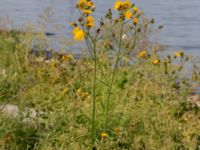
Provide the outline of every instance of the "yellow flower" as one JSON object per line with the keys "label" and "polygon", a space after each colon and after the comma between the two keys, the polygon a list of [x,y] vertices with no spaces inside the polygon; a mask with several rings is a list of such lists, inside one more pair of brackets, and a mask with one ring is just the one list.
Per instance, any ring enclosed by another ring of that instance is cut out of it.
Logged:
{"label": "yellow flower", "polygon": [[139,9],[135,6],[134,5],[133,10],[135,13],[139,11]]}
{"label": "yellow flower", "polygon": [[85,38],[85,34],[83,30],[78,27],[76,27],[73,31],[74,40],[80,41],[84,39]]}
{"label": "yellow flower", "polygon": [[77,93],[80,97],[85,98],[91,95],[87,92],[83,92],[82,89],[79,88],[76,92],[77,92]]}
{"label": "yellow flower", "polygon": [[69,89],[68,88],[64,88],[63,93],[65,93],[65,94],[69,92]]}
{"label": "yellow flower", "polygon": [[85,9],[83,11],[84,14],[91,14],[93,12],[91,10]]}
{"label": "yellow flower", "polygon": [[79,94],[83,91],[79,88],[77,91],[78,94],[79,92]]}
{"label": "yellow flower", "polygon": [[73,34],[77,34],[75,33],[82,29],[78,28],[80,27],[75,27],[73,31]]}
{"label": "yellow flower", "polygon": [[108,134],[104,132],[102,132],[101,135],[102,138],[104,139],[108,137]]}
{"label": "yellow flower", "polygon": [[131,8],[131,5],[130,0],[125,0],[127,1],[122,2],[122,8],[123,10],[127,10]]}
{"label": "yellow flower", "polygon": [[58,63],[55,59],[51,59],[51,65],[54,67],[56,67]]}
{"label": "yellow flower", "polygon": [[89,8],[90,10],[90,8],[95,6],[94,3],[88,0],[79,0],[79,2],[77,4],[77,8],[79,8],[81,10],[88,8],[87,9]]}
{"label": "yellow flower", "polygon": [[55,61],[56,60],[52,58],[51,61],[51,63],[54,63]]}
{"label": "yellow flower", "polygon": [[138,18],[134,18],[133,21],[133,22],[136,26],[139,22],[139,19]]}
{"label": "yellow flower", "polygon": [[142,51],[138,54],[138,58],[146,58],[147,56],[147,52],[148,51],[144,50]]}
{"label": "yellow flower", "polygon": [[158,65],[160,62],[160,60],[158,59],[156,59],[152,61],[153,66],[154,65]]}
{"label": "yellow flower", "polygon": [[184,53],[182,52],[175,52],[174,54],[174,58],[179,57],[183,57],[184,55]]}
{"label": "yellow flower", "polygon": [[77,4],[77,8],[82,9],[87,5],[87,0],[79,0],[79,2]]}
{"label": "yellow flower", "polygon": [[94,3],[90,1],[88,1],[87,4],[87,6],[91,7],[95,7]]}
{"label": "yellow flower", "polygon": [[115,2],[114,9],[116,10],[120,10],[121,6],[122,6],[122,2],[119,0]]}
{"label": "yellow flower", "polygon": [[87,0],[79,0],[78,4],[82,4],[87,2]]}
{"label": "yellow flower", "polygon": [[89,27],[93,27],[94,25],[94,18],[91,16],[89,16],[86,18],[87,22],[87,26]]}
{"label": "yellow flower", "polygon": [[73,56],[71,55],[63,55],[62,58],[62,60],[69,61],[73,59]]}
{"label": "yellow flower", "polygon": [[132,15],[132,13],[129,9],[129,11],[126,11],[125,16],[126,19],[131,19]]}
{"label": "yellow flower", "polygon": [[85,98],[91,95],[87,92],[84,92],[80,95]]}

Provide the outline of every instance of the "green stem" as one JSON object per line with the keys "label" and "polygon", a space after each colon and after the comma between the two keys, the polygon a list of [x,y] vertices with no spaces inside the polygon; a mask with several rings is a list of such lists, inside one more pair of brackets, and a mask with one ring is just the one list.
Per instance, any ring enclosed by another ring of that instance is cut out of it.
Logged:
{"label": "green stem", "polygon": [[[94,57],[95,54],[92,53],[92,49],[93,49],[90,43],[88,38],[84,39],[86,40],[86,44],[88,49],[89,49],[90,54],[93,60],[95,59],[95,55]],[[98,66],[105,81],[107,82],[106,77],[103,70],[102,66],[100,65],[99,58],[98,60],[96,56],[96,62]],[[92,43],[96,43],[97,39],[96,41],[92,39],[94,38],[91,37],[90,38],[92,42]]]}
{"label": "green stem", "polygon": [[121,49],[122,41],[123,29],[124,25],[123,22],[121,27],[119,41],[117,56],[114,66],[113,74],[112,75],[111,80],[108,91],[108,94],[106,106],[105,122],[105,128],[107,131],[108,124],[108,120],[109,110],[110,100],[112,92],[113,85],[116,74],[117,67],[120,57],[122,47]]}
{"label": "green stem", "polygon": [[93,48],[94,58],[94,69],[93,84],[93,103],[92,118],[92,145],[94,145],[95,141],[95,121],[96,107],[96,82],[97,68],[97,62],[96,49],[96,45],[94,41],[93,45],[94,43],[94,50]]}
{"label": "green stem", "polygon": [[94,68],[93,83],[93,95],[92,110],[92,131],[91,135],[92,139],[92,146],[94,146],[95,142],[95,123],[96,107],[96,83],[97,67],[97,61],[96,46],[96,42],[94,41],[92,41],[93,45],[93,47],[92,47],[88,38],[84,39],[86,40],[86,44],[90,53],[91,56],[94,62]]}

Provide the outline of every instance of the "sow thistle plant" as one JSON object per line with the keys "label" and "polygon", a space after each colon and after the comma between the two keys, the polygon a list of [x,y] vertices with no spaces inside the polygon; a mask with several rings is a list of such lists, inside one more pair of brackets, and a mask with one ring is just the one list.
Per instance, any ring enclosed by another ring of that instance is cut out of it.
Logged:
{"label": "sow thistle plant", "polygon": [[[109,124],[109,120],[112,115],[112,109],[111,102],[112,96],[114,92],[114,86],[118,71],[120,67],[126,65],[130,65],[135,60],[146,62],[150,62],[151,65],[157,67],[161,65],[165,65],[158,56],[152,58],[147,49],[141,50],[138,44],[142,39],[143,37],[142,33],[147,32],[149,25],[154,23],[153,19],[145,22],[142,17],[143,13],[137,8],[135,4],[132,4],[130,0],[117,0],[114,5],[114,10],[117,11],[117,16],[114,16],[110,8],[104,17],[100,19],[98,25],[93,16],[93,13],[96,8],[94,3],[90,0],[79,0],[76,5],[76,7],[80,14],[80,18],[75,22],[71,22],[71,26],[74,28],[72,32],[74,40],[79,41],[85,41],[91,59],[93,63],[93,75],[92,98],[91,135],[92,145],[94,146],[99,136],[104,140],[112,134],[116,130],[110,131],[111,127],[112,128]],[[103,129],[97,129],[97,110],[99,111],[97,103],[99,100],[103,107],[103,112],[100,114],[103,114]],[[104,95],[99,99],[97,90],[100,83],[105,86],[106,91],[101,91],[100,95]],[[174,54],[174,58],[183,57],[183,53],[179,52]],[[79,91],[77,91],[79,95],[82,95],[82,97],[87,97],[89,93],[82,93]],[[106,62],[102,62],[102,56],[106,56]],[[99,70],[102,76],[98,74]],[[96,133],[100,131],[101,130],[103,132]]]}
{"label": "sow thistle plant", "polygon": [[[95,133],[96,99],[97,73],[97,69],[102,69],[102,64],[100,64],[100,60],[99,56],[101,52],[97,46],[104,45],[108,48],[107,54],[109,55],[111,54],[112,63],[111,77],[109,80],[105,80],[109,83],[105,83],[108,85],[107,90],[106,106],[105,113],[105,133],[108,128],[108,122],[110,110],[110,101],[113,90],[113,85],[115,80],[117,69],[122,61],[122,58],[127,54],[130,58],[133,49],[135,48],[137,40],[137,33],[141,31],[142,25],[139,26],[140,18],[143,13],[139,11],[137,7],[128,0],[122,1],[119,0],[114,3],[114,8],[118,13],[118,15],[115,19],[110,8],[108,12],[99,22],[99,26],[95,27],[95,21],[92,14],[95,10],[95,6],[93,2],[89,0],[79,0],[76,6],[79,11],[80,17],[77,22],[72,22],[71,24],[74,28],[73,33],[74,40],[80,41],[85,40],[88,49],[94,65],[93,84],[93,101],[92,124],[92,133],[93,145],[95,141]],[[146,57],[146,52],[143,51],[138,57]],[[134,37],[134,40],[126,42],[127,37]],[[110,33],[106,35],[107,29],[110,29]],[[114,30],[113,30],[109,27],[114,27]],[[103,69],[102,72],[103,75]]]}
{"label": "sow thistle plant", "polygon": [[[73,32],[73,38],[78,41],[85,40],[88,49],[91,57],[93,61],[94,68],[93,81],[93,98],[92,124],[91,130],[92,142],[94,145],[96,136],[95,137],[96,128],[95,130],[96,104],[96,100],[97,94],[96,96],[97,80],[97,69],[102,69],[102,64],[101,65],[99,56],[102,52],[97,50],[99,49],[97,46],[106,44],[108,48],[108,55],[111,54],[111,58],[115,58],[111,65],[112,66],[111,77],[106,83],[108,85],[107,90],[107,96],[106,101],[105,118],[105,122],[103,135],[107,135],[109,114],[110,112],[110,101],[113,90],[113,86],[115,79],[116,74],[119,63],[123,55],[122,51],[126,50],[126,49],[122,40],[128,37],[125,33],[124,28],[129,25],[130,27],[135,28],[139,23],[139,19],[141,15],[138,8],[128,0],[122,1],[119,0],[114,3],[114,9],[118,12],[118,16],[114,19],[110,8],[108,12],[99,22],[99,26],[95,26],[95,21],[92,15],[96,8],[94,3],[90,0],[79,0],[76,5],[76,6],[80,13],[80,17],[77,22],[71,22],[71,25],[74,27]],[[119,28],[119,34],[118,31],[113,31],[108,35],[105,34],[106,29],[110,26],[115,26],[115,28]],[[105,72],[102,70],[102,75]],[[126,47],[130,47],[128,44]],[[107,42],[107,40],[110,41],[111,42]],[[131,48],[135,47],[133,45]]]}

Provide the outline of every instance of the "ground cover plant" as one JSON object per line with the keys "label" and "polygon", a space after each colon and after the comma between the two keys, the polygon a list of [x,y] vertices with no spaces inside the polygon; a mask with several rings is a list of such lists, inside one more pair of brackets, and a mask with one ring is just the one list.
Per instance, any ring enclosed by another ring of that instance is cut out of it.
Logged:
{"label": "ground cover plant", "polygon": [[[191,61],[191,58],[187,56],[181,51],[177,51],[171,56],[158,55],[159,47],[155,46],[148,42],[148,38],[153,33],[152,27],[154,20],[145,18],[144,13],[128,0],[122,1],[116,1],[114,5],[114,10],[109,9],[103,18],[97,21],[91,16],[96,9],[95,4],[89,0],[78,0],[76,7],[80,13],[80,17],[77,21],[71,22],[73,38],[74,41],[81,42],[86,46],[87,55],[76,60],[72,54],[57,53],[52,51],[53,57],[48,60],[40,60],[41,57],[35,56],[31,54],[30,44],[33,36],[31,33],[7,32],[1,32],[0,37],[0,103],[16,105],[20,108],[17,116],[9,115],[4,113],[0,113],[0,149],[11,150],[82,150],[92,149],[96,150],[147,149],[200,149],[200,114],[198,105],[190,103],[187,99],[192,90],[192,86],[193,82],[199,82],[199,69],[198,64],[195,64],[193,76],[186,78],[183,74],[185,64]],[[27,109],[34,110],[34,115],[30,110],[30,113],[24,114]],[[43,56],[44,51],[41,47],[40,56]]]}

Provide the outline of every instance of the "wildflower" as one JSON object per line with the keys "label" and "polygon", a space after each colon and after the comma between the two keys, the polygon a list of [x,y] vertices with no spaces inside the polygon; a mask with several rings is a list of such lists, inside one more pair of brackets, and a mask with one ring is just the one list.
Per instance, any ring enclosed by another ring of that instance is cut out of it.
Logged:
{"label": "wildflower", "polygon": [[127,20],[131,19],[132,15],[132,13],[129,9],[129,11],[126,11],[125,16],[125,17]]}
{"label": "wildflower", "polygon": [[139,10],[135,5],[133,8],[133,10],[136,14]]}
{"label": "wildflower", "polygon": [[79,94],[83,91],[79,88],[77,91],[78,94],[79,92]]}
{"label": "wildflower", "polygon": [[69,61],[73,59],[73,56],[71,55],[63,55],[62,58],[62,60]]}
{"label": "wildflower", "polygon": [[92,13],[92,11],[87,9],[84,9],[83,12],[84,14],[88,14],[87,15]]}
{"label": "wildflower", "polygon": [[57,63],[55,59],[51,59],[51,65],[54,67],[56,67],[58,63]]}
{"label": "wildflower", "polygon": [[131,5],[130,0],[125,0],[127,1],[122,2],[122,8],[123,10],[127,10],[131,8]]}
{"label": "wildflower", "polygon": [[77,93],[80,97],[85,98],[90,96],[90,93],[86,92],[83,92],[82,89],[79,88],[76,92],[77,92]]}
{"label": "wildflower", "polygon": [[86,18],[87,22],[88,23],[86,23],[88,27],[93,27],[94,25],[94,18],[91,16],[89,16]]}
{"label": "wildflower", "polygon": [[102,132],[101,135],[102,139],[106,139],[108,136],[108,134],[104,132]]}
{"label": "wildflower", "polygon": [[87,6],[90,7],[95,7],[94,3],[91,1],[87,1]]}
{"label": "wildflower", "polygon": [[122,6],[122,2],[118,0],[118,1],[115,2],[114,9],[116,10],[120,10],[121,6]]}
{"label": "wildflower", "polygon": [[87,0],[79,0],[79,2],[77,4],[77,8],[82,9],[86,6],[87,6]]}
{"label": "wildflower", "polygon": [[84,92],[80,95],[85,98],[91,95],[87,92]]}
{"label": "wildflower", "polygon": [[184,53],[182,52],[175,52],[174,54],[174,58],[181,57],[185,56],[184,55]]}
{"label": "wildflower", "polygon": [[85,34],[83,30],[78,27],[76,27],[73,31],[73,35],[75,40],[80,41],[84,39],[85,38]]}
{"label": "wildflower", "polygon": [[133,21],[134,25],[137,25],[139,23],[139,19],[138,18],[134,18]]}
{"label": "wildflower", "polygon": [[148,51],[144,50],[142,51],[138,54],[138,58],[146,58],[147,56],[147,52]]}
{"label": "wildflower", "polygon": [[65,94],[69,92],[69,89],[68,88],[64,88],[63,93],[65,93]]}
{"label": "wildflower", "polygon": [[55,61],[55,59],[52,58],[51,61],[53,64]]}
{"label": "wildflower", "polygon": [[79,8],[80,10],[87,9],[85,8],[90,9],[92,7],[94,7],[94,3],[88,0],[79,0],[79,2],[77,4],[77,8]]}
{"label": "wildflower", "polygon": [[152,61],[153,66],[154,65],[158,65],[160,62],[160,60],[158,59],[156,59]]}

